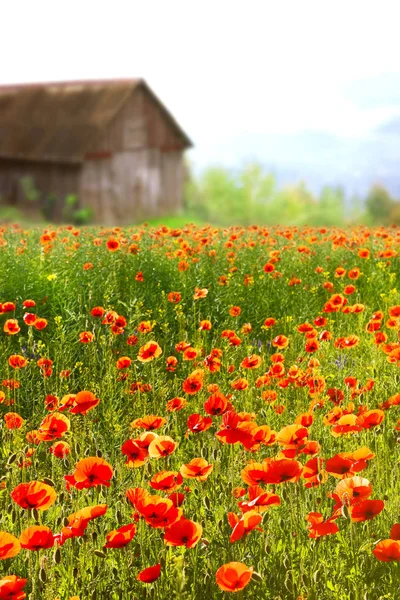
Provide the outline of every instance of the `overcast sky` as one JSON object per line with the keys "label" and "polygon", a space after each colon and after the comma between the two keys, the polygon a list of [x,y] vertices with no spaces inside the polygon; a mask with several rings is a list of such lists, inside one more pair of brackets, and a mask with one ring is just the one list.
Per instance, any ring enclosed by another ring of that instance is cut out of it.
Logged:
{"label": "overcast sky", "polygon": [[400,113],[400,53],[399,38],[400,2],[383,0],[270,0],[125,0],[69,0],[61,3],[54,0],[3,0],[1,8],[0,63],[0,83],[26,82],[99,78],[143,77],[171,111],[196,144],[192,159],[202,161],[222,159],[229,139],[251,139],[252,134],[276,133],[281,134],[309,130],[356,138],[367,138],[379,124]]}

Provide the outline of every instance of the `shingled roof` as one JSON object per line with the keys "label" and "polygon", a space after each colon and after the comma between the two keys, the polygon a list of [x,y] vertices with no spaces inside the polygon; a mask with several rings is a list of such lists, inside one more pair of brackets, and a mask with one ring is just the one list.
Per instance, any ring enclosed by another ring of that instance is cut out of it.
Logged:
{"label": "shingled roof", "polygon": [[174,129],[182,139],[186,148],[192,145],[190,140],[161,102],[142,79],[123,80],[84,81],[0,86],[0,158],[78,163],[83,161],[85,153],[91,149],[137,87],[143,86],[158,104]]}

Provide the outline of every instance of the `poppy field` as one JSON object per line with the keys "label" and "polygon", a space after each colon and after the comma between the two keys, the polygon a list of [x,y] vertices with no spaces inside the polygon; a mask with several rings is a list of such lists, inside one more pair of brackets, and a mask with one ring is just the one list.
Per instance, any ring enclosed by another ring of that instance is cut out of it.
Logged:
{"label": "poppy field", "polygon": [[81,228],[66,226],[27,230],[12,224],[0,230],[0,600],[224,599],[301,600],[380,600],[400,598],[400,584],[400,229],[358,227],[351,229],[187,226],[183,227]]}

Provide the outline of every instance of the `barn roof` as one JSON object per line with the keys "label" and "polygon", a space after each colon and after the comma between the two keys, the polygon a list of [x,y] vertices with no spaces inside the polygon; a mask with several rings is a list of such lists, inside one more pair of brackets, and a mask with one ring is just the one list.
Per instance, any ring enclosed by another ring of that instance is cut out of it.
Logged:
{"label": "barn roof", "polygon": [[190,147],[192,143],[169,112],[147,85],[143,79],[82,81],[0,86],[0,158],[9,158],[29,160],[78,163],[82,161],[86,152],[91,149],[137,87],[144,87],[161,109],[171,126],[181,138],[184,147]]}

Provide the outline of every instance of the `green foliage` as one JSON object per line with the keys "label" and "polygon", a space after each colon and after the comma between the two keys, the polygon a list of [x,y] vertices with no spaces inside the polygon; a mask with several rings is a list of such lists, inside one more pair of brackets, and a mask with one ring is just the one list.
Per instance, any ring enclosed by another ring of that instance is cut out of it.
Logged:
{"label": "green foliage", "polygon": [[188,209],[202,219],[222,225],[239,224],[247,225],[253,223],[272,225],[279,223],[283,224],[336,225],[345,225],[344,191],[338,187],[325,187],[322,191],[319,199],[314,196],[303,181],[297,184],[279,189],[275,176],[258,163],[248,163],[236,172],[222,167],[211,167],[205,170],[197,177],[190,177],[185,188],[185,204]]}
{"label": "green foliage", "polygon": [[26,175],[28,176],[21,177],[19,181],[23,192],[26,199],[31,202],[39,202],[41,195],[40,191],[36,188],[33,177]]}
{"label": "green foliage", "polygon": [[365,201],[358,197],[352,197],[346,208],[344,188],[337,186],[324,186],[317,197],[311,192],[304,181],[279,188],[274,174],[268,171],[260,163],[249,163],[236,171],[222,167],[209,167],[199,174],[190,176],[186,182],[184,197],[186,208],[200,219],[222,225],[240,224],[245,225],[253,223],[269,225],[278,225],[343,226],[347,224],[364,222],[371,225],[400,223],[400,214],[399,203],[394,200],[383,186],[373,185]]}
{"label": "green foliage", "polygon": [[392,212],[395,207],[395,203],[386,189],[381,185],[373,185],[371,188],[366,199],[366,204],[367,216],[373,224],[381,224],[385,225],[390,223],[390,217]]}

